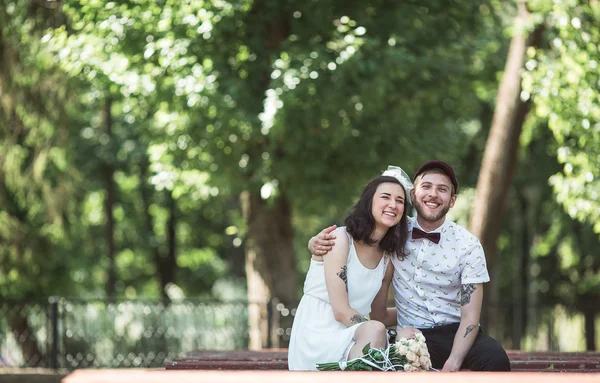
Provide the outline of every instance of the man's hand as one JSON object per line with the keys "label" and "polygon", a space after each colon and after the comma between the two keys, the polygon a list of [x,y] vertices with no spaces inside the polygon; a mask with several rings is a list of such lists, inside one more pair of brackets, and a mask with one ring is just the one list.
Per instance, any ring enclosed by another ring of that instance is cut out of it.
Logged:
{"label": "man's hand", "polygon": [[408,339],[412,339],[415,338],[416,334],[421,332],[420,330],[413,327],[405,327],[397,331],[397,334],[396,339],[404,338]]}
{"label": "man's hand", "polygon": [[330,233],[338,227],[335,225],[331,225],[333,226],[328,227],[323,230],[316,236],[310,239],[308,244],[308,248],[311,253],[316,256],[322,256],[326,254],[331,250],[333,245],[334,245],[336,236]]}

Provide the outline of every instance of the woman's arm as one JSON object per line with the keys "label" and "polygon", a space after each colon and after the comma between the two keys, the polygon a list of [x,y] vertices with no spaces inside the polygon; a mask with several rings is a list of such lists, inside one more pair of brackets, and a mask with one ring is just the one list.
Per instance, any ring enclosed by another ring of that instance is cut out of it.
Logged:
{"label": "woman's arm", "polygon": [[367,321],[368,319],[349,306],[347,283],[347,262],[349,251],[349,239],[339,228],[337,231],[340,235],[332,249],[324,260],[324,265],[325,279],[330,300],[335,319],[339,322],[349,327],[355,324]]}
{"label": "woman's arm", "polygon": [[384,278],[380,289],[373,301],[371,307],[370,319],[380,321],[387,327],[393,326],[395,327],[397,323],[396,308],[387,308],[387,302],[389,289],[394,273],[394,267],[391,261],[389,261],[387,266]]}
{"label": "woman's arm", "polygon": [[[388,292],[394,273],[394,267],[391,261],[389,263],[383,281],[382,286],[375,298],[371,306],[370,319],[380,321],[387,327],[397,327],[397,310],[396,306],[388,308],[387,305]],[[422,331],[412,327],[405,327],[397,330],[397,339],[404,338],[410,339],[415,338],[416,334]]]}

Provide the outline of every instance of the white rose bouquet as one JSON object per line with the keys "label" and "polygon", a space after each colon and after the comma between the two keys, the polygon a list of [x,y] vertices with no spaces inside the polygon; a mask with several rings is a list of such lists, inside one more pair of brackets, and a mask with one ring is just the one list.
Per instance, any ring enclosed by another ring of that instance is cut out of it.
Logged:
{"label": "white rose bouquet", "polygon": [[317,364],[317,370],[324,371],[342,370],[351,371],[426,371],[431,369],[431,363],[430,356],[425,341],[425,337],[419,332],[414,339],[401,338],[395,344],[391,344],[386,348],[371,348],[369,343],[362,350],[364,355],[346,362],[334,362]]}
{"label": "white rose bouquet", "polygon": [[401,365],[401,370],[408,371],[426,371],[431,369],[431,361],[427,346],[425,342],[425,338],[421,333],[417,333],[414,339],[401,338],[394,344],[389,346],[391,350],[392,360],[395,366]]}

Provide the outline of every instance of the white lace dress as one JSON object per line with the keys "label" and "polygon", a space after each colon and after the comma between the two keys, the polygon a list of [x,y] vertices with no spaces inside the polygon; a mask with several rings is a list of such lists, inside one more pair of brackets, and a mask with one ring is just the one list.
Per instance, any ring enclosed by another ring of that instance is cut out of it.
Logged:
{"label": "white lace dress", "polygon": [[[304,294],[297,309],[292,327],[288,358],[289,370],[316,370],[316,363],[323,363],[345,361],[353,341],[354,333],[360,323],[349,327],[335,320],[327,290],[323,262],[311,261],[304,285]],[[371,303],[381,287],[388,261],[388,257],[384,256],[375,269],[367,269],[359,260],[352,240],[343,227],[341,229],[349,236],[350,245],[347,266],[347,281],[349,302],[350,306],[364,316],[369,315]]]}

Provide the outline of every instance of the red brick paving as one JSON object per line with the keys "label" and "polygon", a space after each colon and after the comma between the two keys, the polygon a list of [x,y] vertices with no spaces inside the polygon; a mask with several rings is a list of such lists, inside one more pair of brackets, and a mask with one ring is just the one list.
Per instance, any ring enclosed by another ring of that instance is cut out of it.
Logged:
{"label": "red brick paving", "polygon": [[345,383],[359,383],[372,382],[377,374],[376,383],[505,383],[509,380],[513,382],[542,383],[600,383],[600,373],[579,374],[573,373],[548,374],[539,372],[501,373],[466,372],[448,373],[426,372],[404,373],[400,376],[395,373],[357,372],[305,372],[271,371],[180,371],[155,370],[78,370],[63,379],[63,383],[212,383]]}

